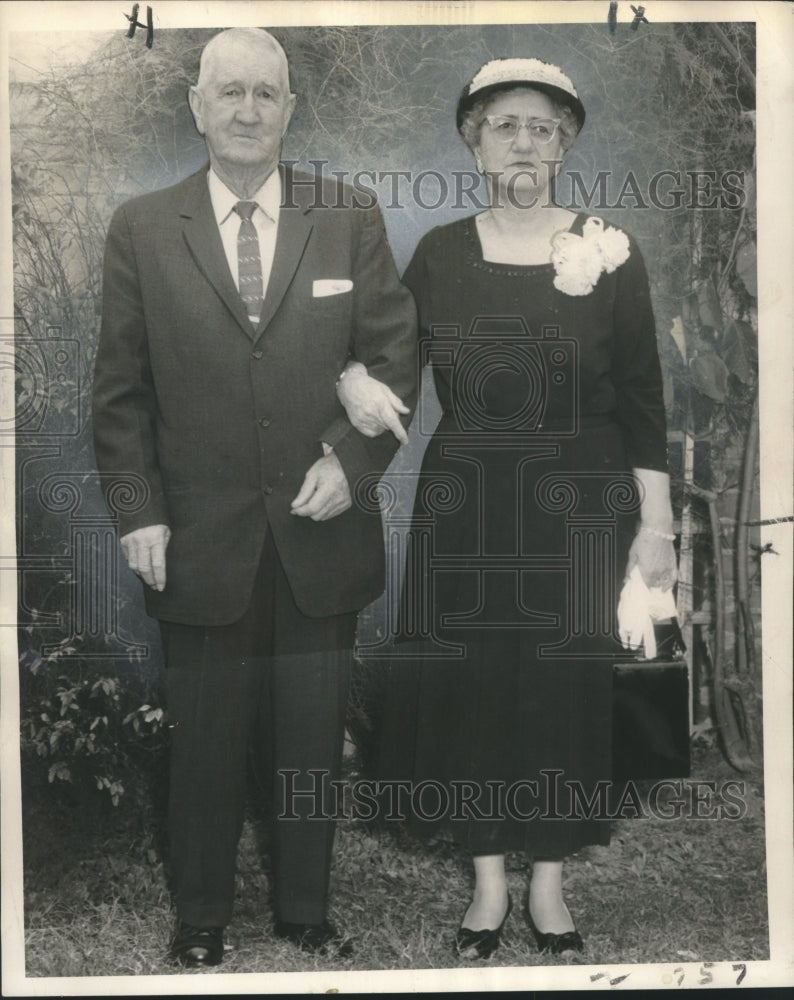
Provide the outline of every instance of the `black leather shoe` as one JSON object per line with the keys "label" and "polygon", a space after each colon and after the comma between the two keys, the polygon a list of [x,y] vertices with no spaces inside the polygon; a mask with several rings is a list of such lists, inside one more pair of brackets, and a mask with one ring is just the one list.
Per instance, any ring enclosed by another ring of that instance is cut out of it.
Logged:
{"label": "black leather shoe", "polygon": [[348,957],[354,952],[351,940],[346,938],[331,925],[327,920],[319,924],[305,924],[276,920],[274,926],[274,932],[277,937],[288,940],[304,951],[322,953],[333,951],[337,957]]}
{"label": "black leather shoe", "polygon": [[170,948],[170,955],[171,959],[186,967],[215,966],[221,963],[224,954],[223,927],[200,928],[180,920]]}
{"label": "black leather shoe", "polygon": [[495,929],[472,930],[461,926],[456,933],[455,942],[455,949],[459,957],[469,960],[488,959],[499,946],[503,928],[512,909],[512,898],[508,892],[506,912],[499,926]]}
{"label": "black leather shoe", "polygon": [[536,942],[538,949],[541,953],[547,952],[553,955],[557,955],[567,951],[574,951],[583,952],[584,948],[583,939],[576,929],[561,934],[545,933],[538,929],[532,918],[527,904],[525,915]]}

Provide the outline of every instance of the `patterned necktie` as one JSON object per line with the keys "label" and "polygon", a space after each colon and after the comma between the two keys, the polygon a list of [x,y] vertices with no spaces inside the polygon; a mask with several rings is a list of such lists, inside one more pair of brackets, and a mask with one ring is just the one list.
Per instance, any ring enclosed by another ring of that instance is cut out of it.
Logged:
{"label": "patterned necktie", "polygon": [[262,309],[263,299],[263,288],[262,269],[258,234],[251,217],[257,206],[257,202],[241,201],[234,206],[234,210],[241,218],[237,244],[238,254],[238,272],[239,292],[246,306],[249,317],[254,325],[258,325]]}

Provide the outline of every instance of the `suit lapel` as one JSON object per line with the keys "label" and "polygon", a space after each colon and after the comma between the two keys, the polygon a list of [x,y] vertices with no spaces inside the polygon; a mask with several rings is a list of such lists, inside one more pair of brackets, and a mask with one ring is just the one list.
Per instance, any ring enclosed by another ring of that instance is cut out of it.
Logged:
{"label": "suit lapel", "polygon": [[[206,167],[186,181],[187,188],[181,211],[185,240],[197,265],[248,337],[255,340],[263,333],[275,314],[296,272],[313,225],[309,212],[313,191],[307,194],[303,187],[289,188],[294,199],[292,207],[280,207],[275,253],[259,325],[254,332],[230,271],[213,209],[206,177]],[[280,165],[283,189],[286,168]]]}
{"label": "suit lapel", "polygon": [[187,190],[180,213],[183,219],[184,238],[197,265],[207,280],[224,302],[239,325],[249,338],[253,339],[254,333],[243,302],[238,292],[230,271],[213,209],[206,177],[206,167],[187,181]]}
{"label": "suit lapel", "polygon": [[264,301],[261,319],[256,332],[256,338],[262,335],[275,314],[296,272],[313,225],[309,212],[310,202],[303,187],[294,188],[289,180],[285,181],[287,168],[280,164],[279,168],[281,175],[283,192],[288,182],[292,203],[291,207],[286,207],[282,204],[280,208],[274,259]]}

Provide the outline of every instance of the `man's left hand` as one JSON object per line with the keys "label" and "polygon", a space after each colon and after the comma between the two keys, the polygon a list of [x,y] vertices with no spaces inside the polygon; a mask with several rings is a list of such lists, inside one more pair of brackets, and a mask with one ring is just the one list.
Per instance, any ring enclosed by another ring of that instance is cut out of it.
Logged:
{"label": "man's left hand", "polygon": [[319,459],[311,466],[307,472],[300,490],[291,505],[291,513],[303,517],[309,517],[316,521],[324,521],[337,516],[353,505],[348,482],[340,462],[333,452]]}

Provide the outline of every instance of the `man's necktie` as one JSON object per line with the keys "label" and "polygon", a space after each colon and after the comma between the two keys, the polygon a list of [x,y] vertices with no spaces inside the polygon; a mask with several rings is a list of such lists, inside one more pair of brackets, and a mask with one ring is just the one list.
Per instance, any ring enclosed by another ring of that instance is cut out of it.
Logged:
{"label": "man's necktie", "polygon": [[257,202],[241,201],[234,206],[234,210],[241,218],[237,244],[238,254],[238,272],[239,292],[246,306],[249,317],[254,325],[258,325],[262,310],[263,296],[263,283],[259,241],[257,231],[252,221],[252,215],[257,206]]}

